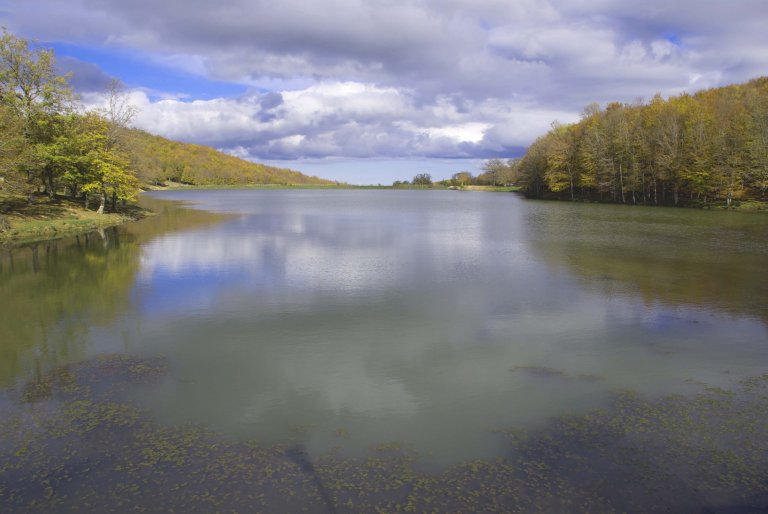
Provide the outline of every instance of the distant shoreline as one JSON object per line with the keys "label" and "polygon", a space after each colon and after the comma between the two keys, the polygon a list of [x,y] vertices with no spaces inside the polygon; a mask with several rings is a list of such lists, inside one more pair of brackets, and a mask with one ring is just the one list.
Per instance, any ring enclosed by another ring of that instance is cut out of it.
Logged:
{"label": "distant shoreline", "polygon": [[[78,235],[143,219],[154,214],[151,210],[143,208],[134,202],[121,207],[117,212],[109,212],[99,215],[93,209],[85,210],[81,200],[76,201],[68,198],[59,197],[53,201],[40,195],[35,203],[29,204],[20,200],[0,199],[0,221],[6,221],[5,230],[0,222],[0,248],[7,248]],[[315,184],[296,184],[292,185],[278,184],[192,185],[173,183],[168,186],[146,186],[143,192],[197,190],[439,190],[448,191],[448,186],[437,185],[429,186],[354,185],[346,184],[319,185]],[[768,213],[768,203],[749,201],[729,207],[715,205],[682,207],[691,208]],[[496,187],[492,186],[466,186],[459,191],[502,192],[519,192],[520,188],[515,186]],[[547,198],[546,200],[563,202],[563,200],[555,198]],[[595,203],[581,200],[574,203]]]}
{"label": "distant shoreline", "polygon": [[[159,186],[153,185],[146,187],[145,191],[195,190],[224,190],[228,189],[237,190],[260,189],[270,190],[293,189],[339,190],[352,189],[410,190],[448,190],[449,186],[435,184],[431,186],[411,185],[357,185],[341,183],[337,184],[223,184],[210,184],[206,185],[186,184],[172,182],[165,186]],[[459,190],[470,191],[497,192],[516,192],[521,189],[517,186],[477,186],[472,185],[463,187]]]}

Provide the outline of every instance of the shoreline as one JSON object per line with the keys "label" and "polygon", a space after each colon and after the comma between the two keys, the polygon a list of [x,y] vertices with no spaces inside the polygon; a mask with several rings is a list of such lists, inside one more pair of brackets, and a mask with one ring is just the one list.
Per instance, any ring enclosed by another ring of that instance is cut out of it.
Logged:
{"label": "shoreline", "polygon": [[[163,186],[151,185],[146,187],[144,192],[161,191],[190,190],[249,190],[253,189],[260,190],[284,190],[291,189],[324,190],[345,190],[368,189],[395,190],[449,190],[451,186],[436,184],[429,186],[400,185],[396,186],[379,184],[359,185],[341,183],[337,184],[236,184],[216,184],[198,185],[169,182],[169,185]],[[520,186],[484,186],[466,185],[459,190],[468,191],[495,192],[520,192]]]}
{"label": "shoreline", "polygon": [[[155,213],[134,203],[128,204],[115,212],[107,212],[98,215],[95,210],[85,209],[81,201],[76,201],[66,198],[57,198],[53,201],[46,197],[37,197],[36,202],[31,204],[19,199],[6,199],[0,202],[0,221],[7,223],[5,231],[0,224],[0,248],[9,248],[78,235],[143,219]],[[8,207],[9,204],[16,207]]]}
{"label": "shoreline", "polygon": [[[37,195],[35,203],[30,204],[23,198],[0,198],[0,248],[7,248],[63,238],[82,234],[96,230],[108,228],[143,219],[154,214],[150,209],[142,208],[135,202],[122,207],[116,212],[106,212],[100,215],[93,209],[85,209],[81,201],[59,196],[51,201],[47,196]],[[140,193],[160,191],[207,190],[397,190],[449,190],[448,186],[400,186],[335,184],[331,185],[303,184],[290,184],[190,185],[174,183],[169,186],[149,186]],[[513,187],[479,186],[466,186],[461,190],[468,191],[493,192],[516,192],[519,188]],[[3,222],[8,224],[3,229]]]}
{"label": "shoreline", "polygon": [[[151,210],[141,207],[136,203],[131,203],[114,212],[98,214],[92,209],[85,210],[81,200],[58,197],[54,200],[41,195],[33,205],[20,198],[0,198],[0,248],[8,248],[73,236],[137,221],[156,214]],[[431,186],[354,185],[348,184],[319,185],[313,184],[291,184],[192,185],[172,183],[167,186],[149,186],[141,192],[197,190],[369,190],[449,190],[448,186],[437,185]],[[688,205],[681,208],[688,209],[745,212],[768,212],[768,202],[745,201],[730,207],[712,204],[704,206]],[[496,192],[521,192],[518,186],[466,186],[459,191]],[[593,202],[582,200],[574,203],[621,205],[609,202]],[[545,198],[539,200],[565,202],[558,198]],[[663,207],[638,205],[640,207]],[[3,231],[3,222],[8,223]]]}

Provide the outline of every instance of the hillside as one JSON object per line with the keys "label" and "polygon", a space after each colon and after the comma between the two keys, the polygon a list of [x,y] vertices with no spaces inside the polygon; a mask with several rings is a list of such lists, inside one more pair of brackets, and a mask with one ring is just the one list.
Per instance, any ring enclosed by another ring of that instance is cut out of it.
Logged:
{"label": "hillside", "polygon": [[146,184],[159,185],[169,181],[195,185],[294,184],[333,184],[333,182],[312,176],[308,176],[290,169],[273,167],[251,162],[226,154],[205,146],[174,141],[139,130],[128,130],[127,148],[133,167],[140,181]]}
{"label": "hillside", "polygon": [[648,103],[625,104],[611,103],[604,110],[594,104],[585,109],[580,122],[570,125],[554,124],[552,130],[532,144],[519,165],[520,183],[528,196],[650,205],[733,205],[744,200],[768,201],[768,76],[743,84],[702,91],[694,95],[685,94],[664,100],[658,94]]}
{"label": "hillside", "polygon": [[86,211],[95,206],[98,214],[118,211],[120,206],[133,199],[142,185],[162,184],[169,180],[191,185],[290,184],[331,184],[331,182],[290,170],[251,163],[204,146],[175,142],[128,127],[136,112],[118,81],[111,81],[106,92],[106,107],[88,110],[73,92],[69,75],[61,75],[56,67],[54,51],[33,44],[2,29],[0,33],[0,233],[12,230],[4,214],[16,214],[20,222],[26,220],[28,211],[18,200],[24,198],[27,204],[35,204],[35,197],[44,194],[53,205],[63,196],[80,201]]}

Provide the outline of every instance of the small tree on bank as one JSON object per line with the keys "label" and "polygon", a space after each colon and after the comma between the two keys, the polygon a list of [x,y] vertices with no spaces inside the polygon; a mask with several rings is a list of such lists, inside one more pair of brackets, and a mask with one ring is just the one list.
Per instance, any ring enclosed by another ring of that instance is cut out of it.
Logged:
{"label": "small tree on bank", "polygon": [[432,179],[430,174],[426,173],[422,173],[414,176],[412,183],[415,185],[430,186],[433,184]]}

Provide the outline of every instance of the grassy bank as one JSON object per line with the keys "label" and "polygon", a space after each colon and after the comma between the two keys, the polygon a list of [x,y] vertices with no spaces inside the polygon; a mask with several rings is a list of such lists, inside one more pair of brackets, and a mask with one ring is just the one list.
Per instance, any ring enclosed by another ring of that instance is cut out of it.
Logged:
{"label": "grassy bank", "polygon": [[82,202],[61,198],[52,200],[46,196],[36,196],[33,203],[29,203],[25,197],[0,197],[0,245],[13,245],[59,238],[83,233],[140,219],[148,215],[149,211],[132,204],[119,208],[119,212],[98,214],[95,209],[85,209]]}

